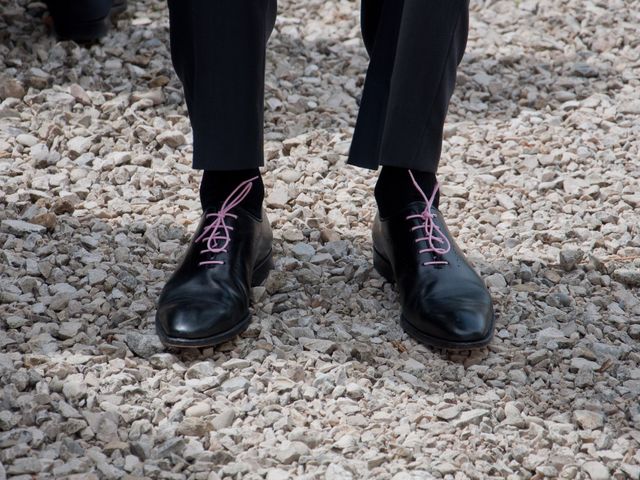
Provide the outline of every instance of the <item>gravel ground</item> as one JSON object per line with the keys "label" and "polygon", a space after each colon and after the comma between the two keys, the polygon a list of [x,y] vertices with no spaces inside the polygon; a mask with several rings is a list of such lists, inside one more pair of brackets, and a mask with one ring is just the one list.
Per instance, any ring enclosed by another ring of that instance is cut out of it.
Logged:
{"label": "gravel ground", "polygon": [[137,1],[104,42],[89,49],[51,39],[41,21],[42,3],[2,0],[0,22],[0,423],[0,478],[135,479],[406,479],[557,478],[574,479],[640,478],[640,244],[638,183],[640,175],[640,14],[633,0],[472,0],[472,30],[449,118],[440,178],[444,185],[443,210],[455,235],[490,287],[499,316],[495,342],[483,351],[453,353],[428,349],[408,338],[397,324],[399,309],[395,289],[371,269],[370,225],[375,212],[372,173],[344,165],[367,61],[359,34],[357,3],[345,0],[282,0],[267,67],[267,208],[276,235],[277,268],[264,287],[255,288],[254,324],[239,340],[204,351],[165,351],[153,331],[154,305],[159,291],[178,260],[198,219],[197,174],[190,169],[191,135],[180,86],[172,71],[168,51],[168,17],[163,1]]}

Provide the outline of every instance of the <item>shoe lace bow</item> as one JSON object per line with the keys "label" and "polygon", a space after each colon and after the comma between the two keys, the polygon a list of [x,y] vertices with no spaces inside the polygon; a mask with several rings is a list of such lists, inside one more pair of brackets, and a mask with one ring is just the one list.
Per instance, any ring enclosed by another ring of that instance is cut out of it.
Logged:
{"label": "shoe lace bow", "polygon": [[[418,243],[423,241],[427,243],[427,247],[419,250],[419,254],[430,253],[440,255],[448,253],[451,249],[451,245],[448,239],[441,229],[435,222],[435,217],[431,212],[431,208],[436,197],[439,187],[437,183],[430,197],[428,197],[419,185],[410,169],[409,174],[413,184],[423,198],[426,204],[425,209],[419,214],[408,215],[406,220],[419,219],[424,223],[412,227],[411,231],[424,230],[425,235],[416,239],[415,242]],[[449,262],[442,260],[433,260],[431,261],[423,262],[423,266],[436,265],[445,265]]]}
{"label": "shoe lace bow", "polygon": [[[226,224],[229,218],[237,219],[237,215],[230,213],[232,209],[239,205],[247,196],[252,189],[253,183],[258,177],[256,176],[240,183],[228,196],[223,203],[220,209],[216,212],[206,214],[205,218],[208,220],[213,219],[209,225],[204,228],[202,233],[195,239],[195,243],[204,242],[206,246],[200,252],[201,255],[210,254],[226,253],[231,240],[231,232],[234,228]],[[224,264],[224,261],[218,260],[204,260],[199,262],[199,266],[206,265],[217,265]]]}

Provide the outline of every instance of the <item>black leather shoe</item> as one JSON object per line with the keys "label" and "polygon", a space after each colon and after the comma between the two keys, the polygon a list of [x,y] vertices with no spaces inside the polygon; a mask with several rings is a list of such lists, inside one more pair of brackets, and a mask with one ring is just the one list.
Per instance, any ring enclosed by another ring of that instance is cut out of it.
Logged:
{"label": "black leather shoe", "polygon": [[111,18],[124,12],[127,7],[127,0],[45,0],[53,23],[53,28],[58,38],[65,40],[72,40],[78,43],[88,43],[99,39],[108,32]]}
{"label": "black leather shoe", "polygon": [[491,342],[494,330],[494,313],[490,295],[483,281],[468,263],[451,236],[439,211],[432,204],[437,188],[429,200],[415,183],[425,200],[411,203],[402,211],[387,218],[376,217],[373,228],[373,256],[375,269],[389,281],[397,283],[402,308],[401,325],[408,334],[426,345],[444,348],[463,349],[482,347]]}
{"label": "black leather shoe", "polygon": [[240,184],[229,196],[219,209],[208,209],[204,214],[182,262],[163,289],[159,299],[156,317],[156,330],[163,344],[173,347],[209,347],[228,341],[246,329],[251,321],[249,309],[251,288],[264,282],[273,266],[272,255],[272,233],[265,212],[260,219],[238,206],[251,189],[251,179]]}

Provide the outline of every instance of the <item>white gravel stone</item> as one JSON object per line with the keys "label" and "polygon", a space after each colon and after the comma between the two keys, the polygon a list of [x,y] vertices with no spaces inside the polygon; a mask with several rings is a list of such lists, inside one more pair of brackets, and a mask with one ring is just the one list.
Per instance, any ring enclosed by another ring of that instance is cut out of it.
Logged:
{"label": "white gravel stone", "polygon": [[481,422],[481,420],[491,413],[485,409],[473,409],[466,411],[462,412],[458,418],[452,422],[453,426],[457,428],[465,427],[472,424],[477,425]]}
{"label": "white gravel stone", "polygon": [[287,480],[292,478],[290,474],[285,470],[277,468],[273,468],[268,471],[266,477],[267,480]]}
{"label": "white gravel stone", "polygon": [[97,268],[95,269],[91,269],[87,274],[87,278],[90,285],[94,285],[102,283],[107,277],[107,272],[102,269]]}
{"label": "white gravel stone", "polygon": [[148,358],[153,355],[161,352],[165,349],[155,333],[149,333],[145,334],[137,332],[127,332],[124,341],[132,352],[142,358]]}
{"label": "white gravel stone", "polygon": [[70,401],[75,401],[80,399],[84,397],[87,393],[88,387],[80,374],[76,374],[70,376],[65,379],[62,389],[62,392],[66,398]]}
{"label": "white gravel stone", "polygon": [[299,338],[299,341],[304,348],[308,350],[311,350],[322,353],[330,353],[336,348],[336,344],[329,340],[317,339],[307,338],[301,337],[303,338]]}
{"label": "white gravel stone", "polygon": [[29,147],[31,147],[36,144],[38,143],[38,138],[30,134],[20,134],[16,137],[16,141],[22,145]]}
{"label": "white gravel stone", "polygon": [[220,388],[223,393],[230,394],[240,390],[245,390],[248,388],[249,384],[248,380],[242,377],[233,377],[223,383]]}
{"label": "white gravel stone", "polygon": [[71,322],[63,322],[60,326],[58,332],[58,336],[63,339],[70,339],[75,337],[82,328],[82,322],[69,321]]}
{"label": "white gravel stone", "polygon": [[78,156],[83,154],[87,152],[90,148],[93,142],[92,137],[75,136],[67,142],[67,148],[72,155]]}
{"label": "white gravel stone", "polygon": [[495,197],[499,204],[504,208],[508,210],[512,210],[516,208],[516,206],[511,197],[505,194],[497,193]]}
{"label": "white gravel stone", "polygon": [[276,188],[268,193],[265,200],[268,207],[280,209],[285,208],[290,199],[287,191],[284,187]]}
{"label": "white gravel stone", "polygon": [[236,417],[236,413],[234,409],[230,408],[227,408],[219,414],[214,417],[211,422],[212,425],[215,430],[219,430],[230,427],[233,423]]}
{"label": "white gravel stone", "polygon": [[211,362],[207,361],[193,363],[187,370],[185,374],[185,378],[190,379],[201,379],[214,376],[216,372],[214,366]]}
{"label": "white gravel stone", "polygon": [[303,261],[309,261],[315,255],[315,250],[313,246],[306,243],[301,242],[294,245],[292,249],[292,252],[295,257]]}
{"label": "white gravel stone", "polygon": [[12,463],[7,470],[9,476],[21,475],[34,474],[39,474],[43,470],[43,466],[41,460],[37,458],[31,457],[25,458],[18,458],[14,459]]}
{"label": "white gravel stone", "polygon": [[622,464],[621,466],[621,470],[631,478],[640,478],[640,465]]}
{"label": "white gravel stone", "polygon": [[571,361],[571,369],[575,371],[586,370],[596,370],[601,367],[598,363],[582,358],[572,358]]}
{"label": "white gravel stone", "polygon": [[441,419],[449,421],[457,417],[461,412],[461,406],[457,405],[452,406],[444,408],[436,412],[436,416]]}
{"label": "white gravel stone", "polygon": [[617,269],[613,272],[613,278],[617,281],[621,283],[630,287],[640,287],[640,269],[631,269],[621,268]]}
{"label": "white gravel stone", "polygon": [[188,417],[202,417],[208,415],[211,411],[211,406],[206,402],[199,402],[189,407],[185,411],[185,415]]}
{"label": "white gravel stone", "polygon": [[573,270],[576,266],[582,259],[584,257],[584,253],[580,250],[574,249],[565,249],[560,252],[559,257],[559,261],[560,265],[565,271],[569,271]]}
{"label": "white gravel stone", "polygon": [[346,384],[346,394],[351,398],[357,400],[363,398],[365,395],[365,390],[358,384],[354,382],[353,382]]}
{"label": "white gravel stone", "polygon": [[577,424],[584,429],[588,430],[592,430],[602,428],[604,424],[604,416],[600,413],[587,410],[576,410],[574,413],[574,417]]}
{"label": "white gravel stone", "polygon": [[562,331],[556,328],[550,327],[545,329],[544,329],[538,333],[537,338],[538,345],[543,346],[547,346],[550,342],[561,343],[566,343],[567,339]]}
{"label": "white gravel stone", "polygon": [[157,135],[156,139],[160,144],[168,146],[174,148],[180,147],[186,143],[185,136],[181,132],[173,130],[163,131]]}
{"label": "white gravel stone", "polygon": [[309,454],[310,450],[304,443],[300,442],[288,442],[281,447],[277,452],[275,456],[278,462],[281,464],[287,465],[299,460],[301,456]]}
{"label": "white gravel stone", "polygon": [[0,223],[1,230],[14,235],[22,235],[34,233],[44,233],[47,229],[43,226],[19,220],[8,219],[4,220]]}
{"label": "white gravel stone", "polygon": [[493,274],[485,278],[485,282],[489,288],[503,288],[507,286],[506,280],[502,274],[498,273]]}
{"label": "white gravel stone", "polygon": [[231,359],[227,361],[222,364],[222,368],[229,370],[242,369],[248,368],[251,364],[248,360],[239,358],[234,358],[236,359]]}
{"label": "white gravel stone", "polygon": [[448,197],[452,197],[469,198],[469,192],[464,186],[448,184],[441,187],[442,194]]}
{"label": "white gravel stone", "polygon": [[589,476],[590,480],[606,480],[611,478],[610,473],[607,467],[603,464],[599,462],[595,461],[590,461],[583,464],[582,468]]}
{"label": "white gravel stone", "polygon": [[327,468],[325,475],[325,480],[353,480],[353,474],[340,465],[335,463],[330,463]]}
{"label": "white gravel stone", "polygon": [[31,146],[30,151],[30,155],[34,162],[36,167],[45,167],[49,165],[49,161],[52,157],[50,153],[49,149],[45,143],[41,143]]}

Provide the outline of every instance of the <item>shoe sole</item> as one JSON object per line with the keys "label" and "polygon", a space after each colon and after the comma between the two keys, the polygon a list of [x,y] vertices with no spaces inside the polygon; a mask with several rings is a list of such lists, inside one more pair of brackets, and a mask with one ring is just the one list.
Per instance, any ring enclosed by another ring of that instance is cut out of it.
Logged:
{"label": "shoe sole", "polygon": [[[482,339],[471,342],[452,342],[426,334],[421,330],[409,322],[403,314],[400,315],[400,324],[404,331],[413,338],[425,345],[432,347],[454,350],[478,349],[486,346],[492,341],[494,334],[495,315],[492,317],[491,326],[489,335]],[[395,280],[390,262],[374,248],[373,251],[373,264],[376,271],[386,280],[390,283],[394,284]]]}
{"label": "shoe sole", "polygon": [[[161,342],[167,347],[186,348],[201,348],[212,347],[226,342],[234,338],[239,335],[247,329],[251,322],[251,314],[249,313],[239,323],[232,328],[224,332],[208,337],[193,339],[174,337],[166,335],[164,331],[156,324],[156,332]],[[274,267],[271,251],[267,256],[256,265],[253,272],[251,286],[255,287],[263,284],[268,277],[270,272]]]}
{"label": "shoe sole", "polygon": [[90,43],[96,41],[106,35],[110,28],[110,23],[114,22],[117,16],[125,12],[127,8],[127,0],[115,1],[108,15],[98,19],[72,24],[66,24],[63,22],[54,22],[53,26],[56,36],[62,40],[71,40],[80,43]]}

